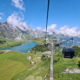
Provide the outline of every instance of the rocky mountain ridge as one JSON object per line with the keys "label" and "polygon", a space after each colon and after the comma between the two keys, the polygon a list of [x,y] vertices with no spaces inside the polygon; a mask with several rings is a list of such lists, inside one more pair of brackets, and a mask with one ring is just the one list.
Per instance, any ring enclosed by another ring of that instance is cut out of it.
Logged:
{"label": "rocky mountain ridge", "polygon": [[29,26],[21,25],[13,27],[15,26],[11,24],[6,21],[7,22],[2,22],[4,23],[0,22],[0,36],[2,36],[6,38],[10,38],[16,40],[22,40],[26,39],[37,38],[44,37],[45,36],[45,32],[40,30],[32,30]]}
{"label": "rocky mountain ridge", "polygon": [[[16,40],[26,40],[34,38],[40,38],[45,37],[46,32],[42,30],[39,29],[33,30],[28,26],[22,25],[22,24],[18,26],[14,26],[6,21],[7,22],[2,22],[4,23],[0,22],[0,36],[2,36],[6,38],[10,38]],[[71,36],[66,35],[62,34],[56,34],[56,32],[52,32],[54,33],[52,34],[47,33],[47,37],[54,37],[54,36],[58,38],[60,41],[63,40],[69,39]],[[80,37],[75,37],[74,44],[77,45],[75,44],[80,44]],[[67,44],[72,44],[72,42],[71,42]],[[65,42],[64,44],[66,44]]]}

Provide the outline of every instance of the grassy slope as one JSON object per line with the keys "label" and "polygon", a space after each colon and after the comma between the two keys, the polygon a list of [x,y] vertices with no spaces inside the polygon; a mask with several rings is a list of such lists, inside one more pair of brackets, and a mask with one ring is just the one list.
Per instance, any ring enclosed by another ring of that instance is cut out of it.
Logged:
{"label": "grassy slope", "polygon": [[[18,52],[14,52],[12,51],[7,53],[1,54],[0,55],[0,80],[19,80],[17,79],[21,80],[25,80],[27,77],[27,80],[30,80],[31,76],[35,78],[34,79],[38,77],[41,78],[43,78],[45,75],[46,73],[46,76],[49,71],[49,67],[46,66],[49,66],[49,61],[44,61],[46,62],[40,61],[42,60],[37,58],[42,55],[41,54],[41,53],[38,52],[36,57],[33,53],[32,55],[32,53],[24,54]],[[36,64],[34,65],[30,65],[30,61],[32,61],[36,62]],[[27,58],[28,56],[32,56],[32,59],[29,61]]]}
{"label": "grassy slope", "polygon": [[6,41],[2,43],[0,43],[0,48],[9,47],[10,47],[14,46],[19,45],[25,42],[28,42],[28,40],[24,41],[16,41],[12,39],[6,39],[0,36],[0,41]]}
{"label": "grassy slope", "polygon": [[[46,80],[44,79],[49,80],[49,63],[51,62],[47,61],[43,61],[37,57],[41,57],[42,53],[38,52],[36,52],[36,54],[30,52],[27,54],[23,54],[18,52],[14,52],[12,51],[4,54],[0,54],[0,80],[43,80],[41,79]],[[66,73],[61,73],[67,68],[71,69],[78,68],[77,63],[78,58],[76,57],[72,59],[67,59],[63,58],[61,52],[56,52],[56,54],[54,56],[54,61],[58,61],[54,63],[54,79],[57,80],[80,80],[80,77],[79,76],[80,74],[74,74]],[[40,44],[44,44],[43,41],[44,43],[44,38],[40,39],[34,39],[30,41],[33,41],[38,42]],[[33,61],[37,63],[34,65],[30,65],[30,61]],[[30,56],[32,56],[32,58],[33,59],[29,60],[26,58]]]}
{"label": "grassy slope", "polygon": [[64,58],[61,56],[61,52],[59,52],[58,57],[55,53],[55,57],[54,60],[57,60],[59,57],[59,61],[55,63],[54,64],[54,79],[57,80],[80,80],[79,74],[80,75],[79,73],[74,73],[76,74],[72,73],[73,74],[69,73],[61,73],[64,72],[67,68],[71,70],[76,68],[77,69],[78,69],[77,62],[79,58],[77,57],[72,58],[74,59]]}
{"label": "grassy slope", "polygon": [[36,38],[29,41],[33,41],[39,43],[40,45],[44,45],[45,38]]}
{"label": "grassy slope", "polygon": [[[46,74],[46,78],[49,72],[49,61],[45,61],[43,62],[40,58],[42,55],[43,54],[39,52],[35,52],[37,53],[35,54],[31,52],[27,53],[29,54],[24,54],[17,52],[10,51],[12,52],[3,53],[5,54],[0,54],[0,72],[1,76],[0,74],[0,80],[15,80],[20,79],[18,80],[23,80],[27,79],[28,80],[32,79],[33,80],[34,77],[34,80],[38,80],[36,79],[40,80],[38,79],[42,80],[42,79]],[[33,61],[37,63],[34,65],[30,65],[30,61]],[[32,56],[32,59],[30,60],[27,59],[28,56]],[[42,40],[40,41],[39,39],[40,44],[41,43],[43,42],[40,42],[44,40]],[[33,39],[32,41],[34,41]],[[12,42],[13,44],[13,41]]]}
{"label": "grassy slope", "polygon": [[0,54],[0,80],[10,80],[14,75],[19,73],[24,70],[26,70],[27,66],[24,64],[29,64],[26,62],[30,62],[26,59],[26,56],[24,54],[16,52],[10,51],[12,52],[9,52],[4,54]]}
{"label": "grassy slope", "polygon": [[[45,64],[44,66],[44,61],[43,63],[39,58],[38,60],[37,55],[35,58],[33,55],[33,59],[30,61],[35,61],[37,63],[31,67],[32,68],[27,69],[24,71],[13,77],[11,80],[18,80],[16,79],[22,80],[26,80],[24,79],[29,80],[36,80],[37,76],[39,80],[39,78],[43,78],[45,75],[46,74],[48,73],[48,66],[47,68]],[[45,62],[45,63],[49,63],[50,62]],[[40,55],[39,53],[38,57]],[[41,79],[41,80],[42,80],[43,79]]]}

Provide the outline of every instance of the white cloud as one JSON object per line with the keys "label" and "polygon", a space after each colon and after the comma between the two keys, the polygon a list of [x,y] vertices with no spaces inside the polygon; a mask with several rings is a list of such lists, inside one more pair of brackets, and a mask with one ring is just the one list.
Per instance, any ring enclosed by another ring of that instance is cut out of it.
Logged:
{"label": "white cloud", "polygon": [[8,22],[13,25],[16,26],[18,26],[21,20],[23,20],[23,18],[18,15],[19,14],[14,12],[11,16],[8,17],[7,22]]}
{"label": "white cloud", "polygon": [[49,25],[47,29],[48,31],[49,32],[53,32],[53,31],[57,26],[57,24],[52,24],[50,27]]}
{"label": "white cloud", "polygon": [[0,17],[0,20],[2,20],[2,17]]}
{"label": "white cloud", "polygon": [[48,30],[52,30],[56,28],[57,26],[57,24],[53,24],[50,26],[48,26]]}
{"label": "white cloud", "polygon": [[[70,36],[79,36],[80,38],[80,31],[77,31],[78,28],[76,27],[69,28],[69,27],[65,25],[66,26],[61,27],[60,29],[56,29],[57,25],[58,24],[51,24],[53,25],[49,26],[48,25],[47,32],[49,32],[49,34],[52,34],[54,32],[58,34],[62,34]],[[42,30],[45,31],[45,30],[46,29]]]}
{"label": "white cloud", "polygon": [[0,13],[0,15],[5,15],[2,13]]}
{"label": "white cloud", "polygon": [[11,16],[8,17],[7,22],[13,26],[15,29],[16,27],[16,26],[23,30],[26,30],[28,27],[26,23],[27,22],[22,22],[23,18],[24,20],[23,14],[14,12]]}
{"label": "white cloud", "polygon": [[4,14],[0,12],[0,20],[2,20],[2,17]]}
{"label": "white cloud", "polygon": [[[53,24],[47,27],[47,32],[50,34],[52,34],[57,26],[57,24]],[[42,30],[46,32],[46,29],[44,29]]]}
{"label": "white cloud", "polygon": [[21,10],[25,10],[24,6],[23,8],[24,3],[23,0],[12,0],[14,6],[20,9]]}
{"label": "white cloud", "polygon": [[64,26],[59,29],[61,30],[56,30],[57,32],[65,35],[74,36],[79,36],[80,35],[80,31],[77,31],[77,27],[75,27],[69,28],[68,26]]}
{"label": "white cloud", "polygon": [[[57,25],[58,24],[52,24],[51,26],[47,26],[49,27],[47,28],[49,33],[52,34],[54,32],[58,34],[60,34],[60,33],[65,35],[74,36],[79,36],[80,38],[80,31],[76,30],[79,28],[75,27],[70,28],[67,26],[66,25],[58,29],[56,29]],[[12,26],[16,28],[16,26],[20,28],[21,29],[26,30],[28,27],[26,23],[27,22],[23,22],[24,16],[22,13],[18,13],[14,12],[11,16],[8,17],[7,22],[12,25]],[[39,27],[37,27],[37,29],[45,31],[46,30]]]}
{"label": "white cloud", "polygon": [[37,27],[38,30],[42,30],[41,27]]}

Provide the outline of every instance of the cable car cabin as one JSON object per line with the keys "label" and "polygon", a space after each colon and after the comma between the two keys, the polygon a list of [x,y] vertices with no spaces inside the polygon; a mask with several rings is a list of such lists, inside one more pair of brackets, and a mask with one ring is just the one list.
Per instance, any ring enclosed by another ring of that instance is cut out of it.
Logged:
{"label": "cable car cabin", "polygon": [[64,58],[73,58],[75,56],[75,52],[74,49],[70,48],[68,48],[64,47],[62,51]]}

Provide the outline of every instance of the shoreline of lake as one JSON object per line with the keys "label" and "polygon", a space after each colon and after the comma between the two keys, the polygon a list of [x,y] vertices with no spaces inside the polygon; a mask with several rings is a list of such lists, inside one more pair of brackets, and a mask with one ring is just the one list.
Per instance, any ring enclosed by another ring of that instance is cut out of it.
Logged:
{"label": "shoreline of lake", "polygon": [[15,47],[10,47],[0,48],[0,50],[10,50],[23,53],[28,53],[30,50],[31,49],[35,47],[38,43],[34,42],[28,42],[24,43],[20,44],[22,45],[13,46]]}

